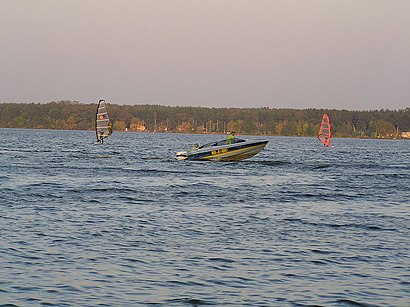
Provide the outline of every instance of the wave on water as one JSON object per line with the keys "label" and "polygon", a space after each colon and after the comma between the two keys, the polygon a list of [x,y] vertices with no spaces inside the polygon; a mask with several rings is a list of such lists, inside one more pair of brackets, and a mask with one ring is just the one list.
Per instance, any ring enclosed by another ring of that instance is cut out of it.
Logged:
{"label": "wave on water", "polygon": [[106,154],[108,155],[96,155],[92,157],[95,159],[108,159],[113,157],[114,156],[110,155]]}
{"label": "wave on water", "polygon": [[337,304],[341,304],[342,306],[351,307],[349,306],[355,307],[353,306],[362,307],[377,307],[381,305],[367,304],[369,303],[363,303],[348,299],[341,299],[334,302]]}
{"label": "wave on water", "polygon": [[245,160],[243,161],[237,161],[237,163],[246,164],[255,164],[263,166],[284,166],[292,164],[293,163],[288,161],[274,160]]}
{"label": "wave on water", "polygon": [[284,221],[289,222],[312,226],[315,227],[325,227],[339,229],[339,228],[344,229],[342,228],[349,229],[360,229],[370,231],[393,231],[391,232],[397,231],[397,229],[384,227],[373,225],[368,225],[361,223],[336,223],[316,222],[306,221],[306,220],[295,218],[285,218]]}
{"label": "wave on water", "polygon": [[213,305],[212,306],[218,305],[214,303],[216,302],[208,302],[204,300],[200,299],[184,297],[182,298],[178,298],[167,300],[164,301],[158,304],[164,304],[168,306],[181,305],[181,304],[184,306],[194,306],[192,307],[201,306]]}

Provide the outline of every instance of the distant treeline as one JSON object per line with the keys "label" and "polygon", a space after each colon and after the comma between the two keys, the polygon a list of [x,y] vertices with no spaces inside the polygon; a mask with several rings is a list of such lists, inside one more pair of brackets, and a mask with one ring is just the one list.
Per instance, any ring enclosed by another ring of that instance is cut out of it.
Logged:
{"label": "distant treeline", "polygon": [[[329,109],[283,109],[261,108],[214,108],[192,107],[175,107],[155,105],[125,105],[109,104],[108,110],[114,130],[172,132],[189,133],[223,133],[229,131],[234,131],[239,134],[245,134],[295,136],[316,136],[322,116],[326,112],[331,119],[333,135],[337,137],[372,137],[391,138],[400,137],[402,132],[410,131],[410,108],[402,110],[353,111]],[[42,104],[0,103],[0,127],[9,128],[62,129],[69,130],[89,130],[94,129],[96,104],[85,104],[69,101],[61,101]]]}

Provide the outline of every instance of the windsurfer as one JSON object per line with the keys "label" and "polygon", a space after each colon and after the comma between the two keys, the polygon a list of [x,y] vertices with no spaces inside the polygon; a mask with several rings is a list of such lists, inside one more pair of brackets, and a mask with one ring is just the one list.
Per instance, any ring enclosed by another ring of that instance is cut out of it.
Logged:
{"label": "windsurfer", "polygon": [[104,139],[108,137],[112,134],[112,124],[109,118],[107,111],[107,105],[105,101],[104,100],[100,100],[97,106],[96,116],[95,121],[95,130],[97,142],[97,144],[102,144],[104,143]]}
{"label": "windsurfer", "polygon": [[330,120],[327,114],[324,114],[320,125],[318,135],[317,134],[318,139],[322,142],[325,147],[330,147],[331,135],[331,131]]}

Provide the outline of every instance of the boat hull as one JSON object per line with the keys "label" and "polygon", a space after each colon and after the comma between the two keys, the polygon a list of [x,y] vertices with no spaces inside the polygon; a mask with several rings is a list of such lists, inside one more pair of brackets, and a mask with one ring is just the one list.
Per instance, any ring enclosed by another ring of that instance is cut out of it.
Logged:
{"label": "boat hull", "polygon": [[213,146],[190,151],[178,152],[176,156],[178,160],[210,161],[222,161],[226,162],[235,161],[240,161],[252,157],[264,149],[268,141],[263,140],[261,141],[249,141],[221,146]]}

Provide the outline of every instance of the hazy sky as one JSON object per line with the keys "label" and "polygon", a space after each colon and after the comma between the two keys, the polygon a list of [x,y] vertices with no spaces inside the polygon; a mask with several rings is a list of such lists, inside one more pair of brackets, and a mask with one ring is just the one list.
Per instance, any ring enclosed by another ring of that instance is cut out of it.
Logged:
{"label": "hazy sky", "polygon": [[410,106],[410,0],[0,0],[0,102],[46,102],[64,100],[72,100],[88,103],[103,98],[112,103],[125,104],[155,104],[177,106],[304,108],[330,108],[354,110],[403,109]]}

